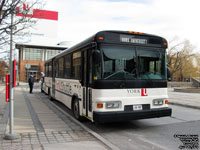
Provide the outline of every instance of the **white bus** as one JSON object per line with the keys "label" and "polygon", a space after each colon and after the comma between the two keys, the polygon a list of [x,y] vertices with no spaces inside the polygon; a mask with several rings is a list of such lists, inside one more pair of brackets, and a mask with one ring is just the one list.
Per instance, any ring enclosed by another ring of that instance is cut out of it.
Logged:
{"label": "white bus", "polygon": [[167,42],[164,38],[153,35],[130,31],[101,31],[82,42],[68,49],[49,60],[45,64],[45,77],[42,91],[48,94],[50,98],[53,98],[61,102],[71,109],[76,119],[80,120],[84,117],[99,123],[131,120],[171,116],[172,109],[168,107],[167,82],[166,54]]}

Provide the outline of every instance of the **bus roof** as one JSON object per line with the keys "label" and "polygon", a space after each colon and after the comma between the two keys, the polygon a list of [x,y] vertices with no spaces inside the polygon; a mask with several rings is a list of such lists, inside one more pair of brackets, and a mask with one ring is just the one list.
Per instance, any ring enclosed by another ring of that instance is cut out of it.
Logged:
{"label": "bus roof", "polygon": [[52,58],[46,61],[47,62],[51,61],[54,57],[55,58],[65,55],[67,53],[68,53],[78,50],[80,48],[82,48],[89,45],[90,44],[92,44],[92,42],[103,42],[104,39],[103,39],[106,34],[108,35],[109,34],[113,34],[113,37],[112,35],[112,37],[116,39],[116,37],[114,35],[123,35],[131,36],[135,37],[137,36],[139,38],[146,37],[150,37],[155,39],[156,38],[160,40],[161,42],[162,40],[162,45],[164,42],[164,46],[163,47],[167,48],[167,40],[159,36],[158,36],[151,34],[144,33],[140,32],[130,31],[126,31],[110,30],[106,30],[104,31],[100,31],[95,34],[94,35],[79,43],[65,50],[61,53],[58,54]]}

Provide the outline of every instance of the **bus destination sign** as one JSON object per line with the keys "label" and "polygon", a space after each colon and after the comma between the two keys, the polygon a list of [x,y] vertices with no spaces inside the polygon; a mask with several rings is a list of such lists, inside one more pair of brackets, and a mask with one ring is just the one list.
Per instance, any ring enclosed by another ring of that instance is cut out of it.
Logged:
{"label": "bus destination sign", "polygon": [[147,44],[147,39],[138,38],[133,36],[125,35],[120,35],[120,41],[123,42],[129,43],[140,44]]}

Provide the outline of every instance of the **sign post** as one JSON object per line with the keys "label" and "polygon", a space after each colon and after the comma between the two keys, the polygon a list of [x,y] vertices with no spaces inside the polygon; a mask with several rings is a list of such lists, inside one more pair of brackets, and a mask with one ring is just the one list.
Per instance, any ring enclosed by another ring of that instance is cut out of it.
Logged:
{"label": "sign post", "polygon": [[26,79],[28,83],[28,80],[30,75],[30,71],[31,65],[27,63],[25,66],[27,73]]}
{"label": "sign post", "polygon": [[[9,89],[10,95],[9,105],[10,111],[10,116],[9,120],[10,118],[9,125],[9,133],[6,133],[4,138],[8,140],[12,140],[20,138],[19,137],[19,135],[13,132],[15,131],[13,130],[14,124],[14,100],[13,95],[14,91],[13,84],[13,64],[12,57],[13,41],[13,12],[14,8],[11,8],[11,17],[10,34],[10,59],[9,63],[10,67],[10,84],[9,88],[10,90]],[[14,2],[14,1],[15,0],[11,1]]]}
{"label": "sign post", "polygon": [[6,74],[6,103],[9,102],[10,98],[10,75],[8,74]]}
{"label": "sign post", "polygon": [[13,60],[13,87],[16,87],[16,60]]}

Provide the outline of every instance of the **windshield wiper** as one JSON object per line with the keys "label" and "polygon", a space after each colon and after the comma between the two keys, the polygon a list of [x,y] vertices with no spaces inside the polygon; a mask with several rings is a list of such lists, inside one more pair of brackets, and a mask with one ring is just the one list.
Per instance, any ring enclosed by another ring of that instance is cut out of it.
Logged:
{"label": "windshield wiper", "polygon": [[118,71],[104,78],[105,79],[107,79],[119,73],[126,73],[124,74],[128,73],[130,73],[123,70],[120,71]]}

